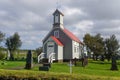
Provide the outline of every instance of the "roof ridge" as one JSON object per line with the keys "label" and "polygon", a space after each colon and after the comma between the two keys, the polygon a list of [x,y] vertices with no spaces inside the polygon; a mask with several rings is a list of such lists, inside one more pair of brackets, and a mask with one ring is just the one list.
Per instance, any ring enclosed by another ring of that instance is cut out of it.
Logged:
{"label": "roof ridge", "polygon": [[79,39],[78,37],[77,37],[71,32],[65,28],[63,29],[62,29],[65,34],[73,40],[82,44],[83,44]]}

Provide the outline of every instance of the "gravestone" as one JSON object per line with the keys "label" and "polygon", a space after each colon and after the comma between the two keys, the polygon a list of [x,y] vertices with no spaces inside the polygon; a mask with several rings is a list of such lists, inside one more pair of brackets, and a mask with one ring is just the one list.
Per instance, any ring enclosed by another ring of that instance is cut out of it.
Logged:
{"label": "gravestone", "polygon": [[88,58],[86,57],[84,58],[82,58],[82,67],[86,67],[84,66],[88,65]]}
{"label": "gravestone", "polygon": [[27,54],[26,60],[26,64],[25,69],[30,69],[34,66],[33,65],[32,53],[30,49]]}
{"label": "gravestone", "polygon": [[47,66],[40,66],[39,69],[41,71],[49,71],[49,67]]}
{"label": "gravestone", "polygon": [[51,64],[49,63],[43,63],[43,66],[49,66],[47,67],[51,68]]}
{"label": "gravestone", "polygon": [[48,63],[48,59],[47,58],[43,58],[42,61],[42,63]]}
{"label": "gravestone", "polygon": [[73,58],[75,59],[73,60],[74,62],[75,67],[77,64],[77,58]]}

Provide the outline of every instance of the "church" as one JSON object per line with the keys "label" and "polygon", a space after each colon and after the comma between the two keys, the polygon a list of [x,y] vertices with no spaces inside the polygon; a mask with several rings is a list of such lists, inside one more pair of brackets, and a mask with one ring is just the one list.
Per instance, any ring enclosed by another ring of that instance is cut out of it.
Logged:
{"label": "church", "polygon": [[53,26],[52,28],[43,40],[43,53],[45,53],[45,58],[49,58],[49,55],[52,53],[54,53],[54,60],[57,61],[70,61],[68,60],[73,59],[75,58],[80,59],[81,57],[82,52],[83,54],[83,43],[71,32],[64,27],[63,20],[64,14],[57,9],[56,9],[54,13],[53,14]]}

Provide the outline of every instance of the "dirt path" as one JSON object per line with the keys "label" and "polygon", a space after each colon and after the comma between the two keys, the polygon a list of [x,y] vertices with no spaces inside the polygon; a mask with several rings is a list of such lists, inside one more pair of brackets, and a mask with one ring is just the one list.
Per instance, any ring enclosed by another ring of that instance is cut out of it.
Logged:
{"label": "dirt path", "polygon": [[[20,66],[16,67],[8,68],[10,70],[21,70],[25,68],[25,66]],[[41,66],[41,64],[33,64],[33,67],[37,67]]]}

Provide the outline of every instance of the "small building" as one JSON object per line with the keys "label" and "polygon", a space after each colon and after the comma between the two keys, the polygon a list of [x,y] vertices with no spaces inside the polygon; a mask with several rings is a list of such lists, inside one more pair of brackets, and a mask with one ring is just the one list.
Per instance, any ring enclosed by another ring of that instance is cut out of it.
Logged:
{"label": "small building", "polygon": [[63,22],[63,18],[64,14],[62,13],[57,9],[56,10],[53,14],[53,27],[43,40],[43,53],[45,53],[45,57],[48,58],[50,57],[48,56],[52,53],[55,53],[54,57],[55,61],[68,61],[68,60],[76,58],[79,59],[81,58],[81,55],[83,51],[83,43],[71,32],[65,28]]}

